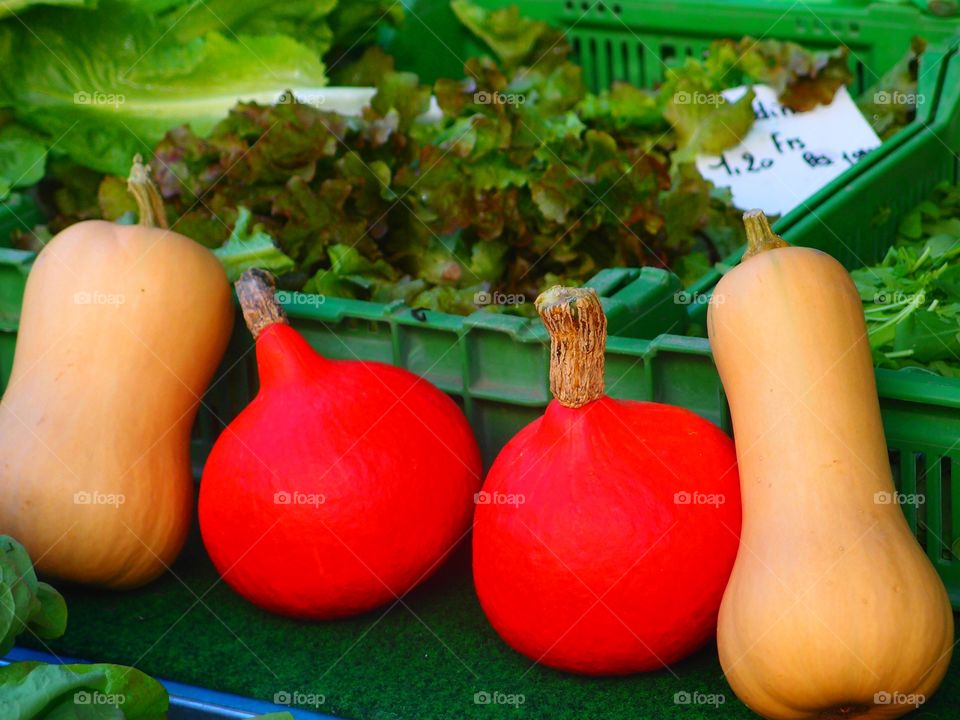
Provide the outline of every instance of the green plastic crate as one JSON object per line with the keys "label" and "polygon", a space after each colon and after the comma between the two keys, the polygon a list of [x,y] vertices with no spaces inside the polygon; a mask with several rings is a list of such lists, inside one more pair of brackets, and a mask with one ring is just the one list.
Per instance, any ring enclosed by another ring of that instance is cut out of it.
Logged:
{"label": "green plastic crate", "polygon": [[[958,19],[933,16],[910,4],[848,0],[679,0],[473,0],[483,7],[496,8],[516,4],[526,16],[542,19],[565,30],[590,87],[598,91],[618,79],[649,88],[662,80],[666,69],[688,57],[700,57],[715,38],[751,36],[755,38],[789,40],[813,49],[847,45],[854,77],[853,93],[865,91],[903,56],[912,36],[919,35],[932,44],[949,39],[958,28]],[[416,2],[411,10],[418,13]]]}
{"label": "green plastic crate", "polygon": [[[286,306],[294,325],[329,357],[374,359],[407,367],[459,398],[466,410],[493,434],[483,440],[485,456],[490,460],[508,436],[497,418],[512,413],[515,407],[529,407],[524,417],[531,420],[546,401],[546,386],[536,387],[543,374],[540,361],[546,358],[539,321],[480,311],[469,317],[411,309],[401,302],[388,304],[288,293]],[[674,301],[681,286],[676,276],[657,268],[623,268],[602,270],[587,283],[601,295],[612,333],[652,337],[672,330],[679,333],[686,324],[686,308]],[[257,391],[251,339],[237,313],[237,323],[221,369],[206,396],[194,430],[193,453],[196,468],[200,467],[216,436]],[[0,388],[5,387],[10,375],[25,282],[35,254],[13,249],[0,249]],[[517,341],[534,342],[526,351],[513,349]],[[462,356],[463,347],[469,347],[469,357]]]}

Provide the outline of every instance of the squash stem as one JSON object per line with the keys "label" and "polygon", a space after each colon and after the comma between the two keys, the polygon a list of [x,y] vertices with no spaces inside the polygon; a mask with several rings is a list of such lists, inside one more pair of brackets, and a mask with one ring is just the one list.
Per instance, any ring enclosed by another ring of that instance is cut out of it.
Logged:
{"label": "squash stem", "polygon": [[789,246],[781,237],[774,233],[765,214],[760,210],[751,210],[744,213],[743,217],[747,238],[748,247],[743,256],[742,260],[744,261],[760,253],[777,248]]}
{"label": "squash stem", "polygon": [[268,327],[275,324],[288,324],[288,320],[285,312],[275,296],[276,290],[276,279],[270,272],[257,268],[252,268],[243,272],[240,278],[236,281],[235,286],[246,324],[255,340]]}
{"label": "squash stem", "polygon": [[541,294],[534,303],[551,338],[550,389],[557,401],[565,407],[578,408],[600,398],[604,392],[604,371],[607,322],[597,292],[591,288],[571,288],[556,286]]}
{"label": "squash stem", "polygon": [[136,154],[133,160],[133,164],[128,179],[127,189],[134,197],[137,203],[139,211],[139,225],[167,229],[168,225],[162,199],[156,186],[150,177],[148,168],[143,164],[141,155]]}

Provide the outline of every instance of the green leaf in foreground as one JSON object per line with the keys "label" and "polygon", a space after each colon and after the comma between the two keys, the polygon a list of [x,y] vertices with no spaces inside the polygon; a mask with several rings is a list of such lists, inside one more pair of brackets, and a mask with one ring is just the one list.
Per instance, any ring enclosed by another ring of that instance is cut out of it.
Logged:
{"label": "green leaf in foreground", "polygon": [[55,665],[33,662],[16,662],[0,668],[0,707],[5,712],[2,716],[28,720],[165,720],[169,702],[167,691],[159,682],[134,668],[108,664],[87,664]]}
{"label": "green leaf in foreground", "polygon": [[66,629],[67,614],[64,600],[52,587],[38,581],[30,559],[24,547],[10,536],[0,536],[0,656],[5,655],[13,645],[16,637],[27,630],[44,639],[59,637]]}
{"label": "green leaf in foreground", "polygon": [[220,247],[213,251],[221,262],[231,283],[237,280],[244,271],[251,268],[261,268],[280,275],[293,269],[295,263],[277,247],[270,235],[265,232],[259,224],[252,229],[248,229],[251,219],[251,212],[245,207],[241,206],[233,229],[227,241]]}

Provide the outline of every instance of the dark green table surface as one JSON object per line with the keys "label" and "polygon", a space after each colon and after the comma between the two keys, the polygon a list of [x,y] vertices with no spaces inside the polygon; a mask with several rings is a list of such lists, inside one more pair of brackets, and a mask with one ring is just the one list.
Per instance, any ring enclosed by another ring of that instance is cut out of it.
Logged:
{"label": "dark green table surface", "polygon": [[[437,574],[395,605],[354,619],[324,623],[303,623],[267,614],[250,605],[221,582],[195,537],[172,571],[149,586],[133,592],[114,593],[62,586],[71,615],[67,635],[45,649],[85,659],[131,664],[156,676],[271,701],[277,693],[323,696],[323,702],[310,710],[357,720],[451,720],[459,718],[529,718],[587,720],[658,718],[757,718],[738,701],[723,679],[714,644],[667,671],[614,679],[580,678],[536,666],[503,644],[486,621],[472,588],[468,548],[463,546]],[[911,718],[960,718],[960,674],[956,657],[941,690]],[[675,703],[676,693],[722,695],[723,705]],[[522,696],[523,704],[478,704],[476,693]],[[35,640],[29,645],[44,650]]]}

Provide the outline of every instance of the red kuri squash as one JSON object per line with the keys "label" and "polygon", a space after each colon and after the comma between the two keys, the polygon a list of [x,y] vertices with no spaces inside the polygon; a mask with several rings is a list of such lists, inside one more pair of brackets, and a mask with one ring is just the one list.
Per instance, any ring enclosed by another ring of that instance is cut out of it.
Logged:
{"label": "red kuri squash", "polygon": [[485,482],[474,518],[473,557],[475,583],[481,604],[493,626],[509,645],[535,661],[563,670],[591,674],[620,674],[655,669],[679,660],[705,642],[715,630],[719,605],[738,547],[740,519],[738,476],[733,442],[719,428],[687,410],[663,404],[614,400],[603,394],[606,321],[594,290],[556,287],[537,298],[537,307],[551,335],[551,389],[555,397],[543,416],[524,428],[499,454]]}
{"label": "red kuri squash", "polygon": [[326,360],[314,351],[299,333],[291,328],[275,299],[273,278],[267,272],[247,271],[236,284],[244,316],[255,339],[261,388],[254,401],[222,432],[205,466],[200,488],[199,517],[204,542],[217,569],[235,590],[252,602],[268,610],[300,618],[327,619],[359,613],[401,596],[431,573],[468,531],[474,495],[480,484],[481,462],[477,444],[462,412],[451,399],[428,382],[403,369],[376,362]]}

